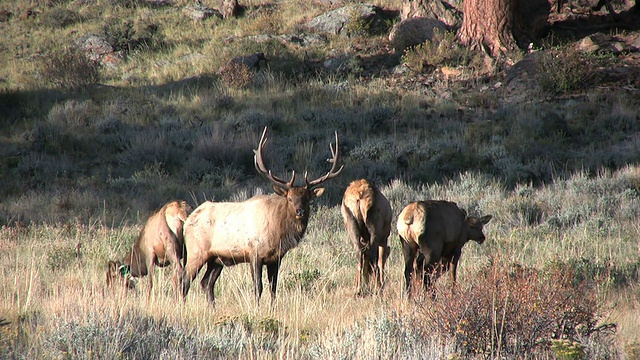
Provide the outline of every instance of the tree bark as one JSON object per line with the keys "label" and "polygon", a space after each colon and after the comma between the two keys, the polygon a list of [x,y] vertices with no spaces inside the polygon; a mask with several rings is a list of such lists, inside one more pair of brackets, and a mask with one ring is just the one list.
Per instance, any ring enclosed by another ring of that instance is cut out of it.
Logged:
{"label": "tree bark", "polygon": [[492,57],[497,57],[517,48],[517,44],[513,34],[516,0],[465,0],[463,4],[463,19],[462,26],[458,34],[459,41],[473,49],[481,49]]}

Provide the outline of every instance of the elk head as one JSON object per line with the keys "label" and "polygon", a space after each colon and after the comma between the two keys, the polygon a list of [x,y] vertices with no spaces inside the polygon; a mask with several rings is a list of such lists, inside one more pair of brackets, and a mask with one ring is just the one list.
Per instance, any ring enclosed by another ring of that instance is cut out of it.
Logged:
{"label": "elk head", "polygon": [[137,283],[137,279],[132,276],[130,266],[122,263],[118,261],[109,261],[107,270],[106,274],[106,278],[107,286],[111,286],[111,284],[118,283],[123,283],[127,288],[131,289],[135,288]]}
{"label": "elk head", "polygon": [[322,195],[324,191],[324,187],[317,187],[325,181],[335,177],[340,174],[345,165],[338,167],[339,155],[339,145],[337,132],[335,133],[336,141],[335,147],[330,142],[330,149],[333,157],[327,160],[333,164],[328,173],[323,176],[313,180],[309,181],[307,171],[304,175],[305,186],[294,186],[296,174],[294,169],[291,178],[288,182],[274,175],[265,165],[262,154],[262,150],[267,140],[266,136],[267,128],[265,127],[257,148],[254,152],[254,161],[256,169],[259,173],[273,184],[273,188],[276,194],[286,198],[295,215],[297,220],[307,220],[309,215],[309,205],[311,200]]}

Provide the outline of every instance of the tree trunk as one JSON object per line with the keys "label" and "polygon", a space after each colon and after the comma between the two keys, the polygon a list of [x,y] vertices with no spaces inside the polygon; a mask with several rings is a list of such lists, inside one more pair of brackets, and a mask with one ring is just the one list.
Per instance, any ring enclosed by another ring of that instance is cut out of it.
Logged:
{"label": "tree trunk", "polygon": [[462,26],[458,34],[459,41],[464,44],[474,49],[480,48],[492,57],[496,57],[509,51],[516,49],[516,41],[513,34],[516,0],[465,0],[463,4],[463,19]]}

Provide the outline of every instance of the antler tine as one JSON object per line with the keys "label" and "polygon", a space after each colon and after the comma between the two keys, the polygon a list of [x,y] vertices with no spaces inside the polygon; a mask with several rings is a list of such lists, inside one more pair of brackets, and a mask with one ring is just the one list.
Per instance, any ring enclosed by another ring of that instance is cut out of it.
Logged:
{"label": "antler tine", "polygon": [[332,162],[332,166],[328,173],[322,177],[311,181],[308,181],[305,173],[305,182],[307,188],[311,188],[317,186],[325,181],[335,177],[340,174],[344,167],[344,164],[337,170],[339,159],[339,141],[337,131],[335,133],[336,142],[335,143],[335,147],[331,143],[329,144],[332,155],[332,158],[327,161]]}
{"label": "antler tine", "polygon": [[293,172],[291,180],[288,182],[273,175],[271,171],[265,166],[262,154],[262,150],[267,140],[266,135],[267,131],[267,127],[265,127],[258,145],[258,148],[254,150],[254,163],[255,167],[259,174],[266,178],[272,182],[276,185],[283,188],[290,189],[293,185],[295,178],[295,171]]}

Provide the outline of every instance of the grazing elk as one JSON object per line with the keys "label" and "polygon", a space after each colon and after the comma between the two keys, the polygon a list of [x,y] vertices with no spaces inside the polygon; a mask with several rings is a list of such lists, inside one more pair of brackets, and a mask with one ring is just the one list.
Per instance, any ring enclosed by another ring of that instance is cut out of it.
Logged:
{"label": "grazing elk", "polygon": [[181,261],[184,253],[183,226],[186,220],[193,209],[185,200],[175,200],[166,204],[159,210],[150,216],[143,228],[137,240],[123,261],[109,261],[106,277],[107,286],[120,280],[129,288],[134,288],[138,278],[149,274],[148,296],[150,296],[153,285],[152,278],[154,266],[164,267],[170,264],[173,266],[173,279],[177,296],[179,296],[179,285],[183,269]]}
{"label": "grazing elk", "polygon": [[262,153],[267,139],[265,127],[254,156],[254,161],[257,171],[272,183],[276,194],[255,196],[243,202],[229,202],[223,203],[205,202],[194,211],[185,224],[186,265],[182,280],[182,295],[184,299],[188,293],[190,284],[203,266],[207,263],[207,269],[201,281],[201,285],[207,294],[208,300],[214,305],[214,286],[224,266],[230,266],[246,262],[250,263],[256,301],[258,305],[262,292],[262,269],[265,264],[271,289],[272,304],[275,299],[278,274],[281,260],[288,251],[297,246],[305,233],[309,218],[310,201],[324,193],[324,188],[315,188],[320,184],[338,175],[344,167],[338,168],[339,153],[337,132],[335,148],[330,143],[332,167],[326,175],[310,182],[304,174],[305,186],[294,186],[295,170],[288,182],[273,175],[264,163]]}
{"label": "grazing elk", "polygon": [[341,211],[349,237],[359,258],[356,277],[356,294],[360,296],[367,293],[371,274],[374,274],[377,289],[382,290],[384,283],[384,267],[390,253],[390,248],[387,243],[391,228],[392,212],[388,199],[372,183],[365,179],[352,181],[344,193],[341,207]]}
{"label": "grazing elk", "polygon": [[486,240],[482,227],[489,222],[492,216],[488,215],[479,218],[467,215],[466,211],[458,207],[454,202],[429,200],[413,202],[407,205],[398,216],[397,225],[403,252],[405,264],[404,276],[407,293],[411,292],[411,281],[412,275],[422,273],[424,290],[429,290],[433,277],[433,281],[444,272],[450,270],[451,287],[455,286],[457,267],[463,246],[470,240],[474,240],[481,244]]}

